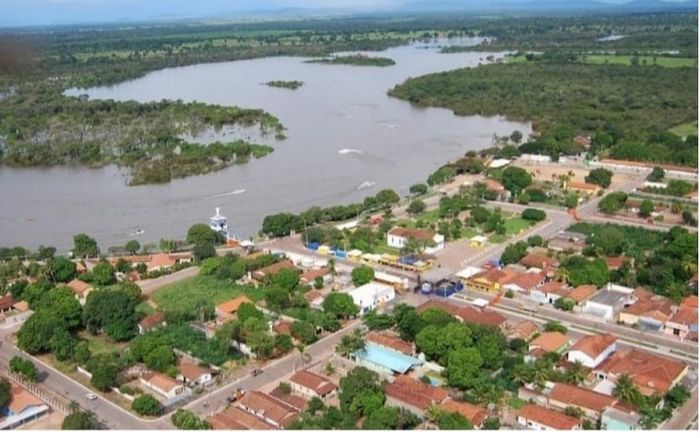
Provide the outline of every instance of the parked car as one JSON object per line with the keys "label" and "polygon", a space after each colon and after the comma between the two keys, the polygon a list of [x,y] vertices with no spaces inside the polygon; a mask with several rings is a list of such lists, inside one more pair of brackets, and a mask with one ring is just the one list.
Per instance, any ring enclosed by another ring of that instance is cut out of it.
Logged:
{"label": "parked car", "polygon": [[260,375],[264,372],[263,371],[262,369],[256,369],[251,372],[252,376],[255,377]]}
{"label": "parked car", "polygon": [[86,394],[86,398],[89,400],[93,400],[97,399],[97,397],[93,392],[92,394],[91,392]]}

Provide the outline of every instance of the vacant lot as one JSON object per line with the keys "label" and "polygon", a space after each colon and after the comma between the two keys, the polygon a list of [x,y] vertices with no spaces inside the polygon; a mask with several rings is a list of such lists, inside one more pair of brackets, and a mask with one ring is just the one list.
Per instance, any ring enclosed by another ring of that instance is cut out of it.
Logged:
{"label": "vacant lot", "polygon": [[669,129],[669,131],[681,137],[686,137],[690,135],[698,135],[698,122],[698,121],[681,124]]}
{"label": "vacant lot", "polygon": [[[641,57],[637,57],[640,65],[654,65],[671,68],[688,67],[696,67],[697,63],[697,59],[693,58],[667,57],[639,56]],[[584,62],[591,64],[608,64],[631,65],[633,56],[627,55],[587,55]]]}
{"label": "vacant lot", "polygon": [[244,294],[254,301],[262,299],[263,290],[254,287],[237,285],[228,280],[222,280],[206,276],[196,276],[165,287],[154,294],[151,299],[164,311],[183,311],[195,308],[203,303],[215,305]]}

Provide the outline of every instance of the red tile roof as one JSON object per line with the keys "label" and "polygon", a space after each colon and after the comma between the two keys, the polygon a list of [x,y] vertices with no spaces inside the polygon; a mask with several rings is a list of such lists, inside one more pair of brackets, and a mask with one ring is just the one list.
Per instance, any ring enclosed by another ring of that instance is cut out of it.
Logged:
{"label": "red tile roof", "polygon": [[598,289],[595,285],[580,285],[572,290],[567,294],[567,298],[571,299],[577,303],[580,303],[586,300],[596,293]]}
{"label": "red tile roof", "polygon": [[621,256],[613,257],[605,257],[605,262],[609,270],[616,270],[622,267],[627,260],[627,259],[628,258],[623,255],[619,255]]}
{"label": "red tile roof", "polygon": [[518,416],[526,419],[546,426],[556,430],[572,430],[581,424],[581,420],[551,409],[546,408],[533,404],[527,404],[518,411]]}
{"label": "red tile roof", "polygon": [[469,420],[475,427],[480,427],[485,419],[488,417],[488,413],[484,408],[465,402],[460,402],[450,399],[446,399],[441,405],[442,410],[449,412],[457,412]]}
{"label": "red tile roof", "polygon": [[687,307],[698,309],[698,296],[696,295],[690,295],[684,299],[681,305]]}
{"label": "red tile roof", "polygon": [[292,261],[288,259],[285,259],[281,261],[260,269],[255,271],[252,275],[252,277],[261,282],[267,275],[273,275],[282,270],[283,269],[296,269]]}
{"label": "red tile roof", "polygon": [[458,306],[444,301],[430,300],[420,305],[415,309],[420,313],[431,308],[436,308],[441,309],[467,323],[490,326],[491,327],[499,327],[508,320],[495,311],[485,310],[478,310],[470,306]]}
{"label": "red tile roof", "polygon": [[320,375],[311,372],[307,370],[300,370],[290,377],[290,381],[297,384],[312,390],[322,397],[337,389],[336,385],[328,379]]}
{"label": "red tile roof", "polygon": [[246,410],[258,413],[268,419],[284,427],[288,425],[296,419],[299,413],[299,409],[285,402],[274,397],[259,391],[249,391],[240,401],[240,406],[244,407]]}
{"label": "red tile roof", "polygon": [[556,259],[539,254],[533,253],[529,253],[522,258],[519,263],[524,266],[528,267],[532,267],[542,269],[552,266],[557,266],[560,264]]}
{"label": "red tile roof", "polygon": [[542,282],[545,278],[544,273],[525,273],[518,275],[509,281],[508,284],[513,284],[519,287],[524,290],[529,290],[533,288]]}
{"label": "red tile roof", "polygon": [[269,430],[276,429],[274,426],[251,414],[237,407],[230,407],[210,418],[210,422],[213,430]]}
{"label": "red tile roof", "polygon": [[403,353],[409,355],[411,355],[415,352],[412,344],[397,337],[388,335],[384,333],[374,331],[370,331],[366,336],[366,340],[373,343],[378,344]]}
{"label": "red tile roof", "polygon": [[149,330],[162,324],[165,320],[164,313],[160,312],[145,316],[139,323],[139,324],[143,330]]}
{"label": "red tile roof", "polygon": [[607,395],[566,383],[556,383],[549,394],[549,399],[571,406],[575,406],[601,413],[606,408],[616,404],[616,399]]}
{"label": "red tile roof", "polygon": [[680,325],[684,325],[689,326],[698,324],[698,312],[697,308],[693,308],[682,306],[670,317],[669,321]]}
{"label": "red tile roof", "polygon": [[576,190],[587,190],[594,191],[600,189],[600,186],[594,184],[583,182],[572,181],[568,183],[568,188]]}
{"label": "red tile roof", "polygon": [[184,361],[177,365],[181,375],[182,375],[189,381],[194,381],[202,376],[208,374],[212,374],[213,370],[206,367],[202,367],[190,362]]}
{"label": "red tile roof", "polygon": [[180,385],[182,385],[178,381],[164,374],[156,372],[148,373],[141,377],[143,380],[149,383],[153,386],[167,392]]}
{"label": "red tile roof", "polygon": [[0,310],[2,310],[11,309],[15,303],[15,301],[12,295],[8,294],[0,298]]}
{"label": "red tile roof", "polygon": [[277,333],[283,335],[291,335],[291,332],[292,322],[284,320],[281,320],[273,326],[273,330]]}
{"label": "red tile roof", "polygon": [[592,358],[596,358],[603,352],[612,345],[616,343],[617,339],[615,336],[608,334],[597,334],[593,335],[588,335],[583,337],[572,346],[569,351],[580,351]]}
{"label": "red tile roof", "polygon": [[10,392],[11,397],[8,405],[7,406],[13,413],[18,414],[25,410],[27,407],[45,405],[43,401],[26,390],[13,382],[10,382],[11,387]]}
{"label": "red tile roof", "polygon": [[236,313],[241,304],[248,303],[253,303],[250,299],[244,295],[241,295],[231,300],[224,302],[220,304],[215,307],[216,311],[221,314],[226,315]]}
{"label": "red tile roof", "polygon": [[449,394],[447,390],[435,387],[404,375],[398,375],[394,381],[386,385],[384,389],[387,396],[420,409],[424,410],[434,404],[440,404],[447,398]]}
{"label": "red tile roof", "polygon": [[555,352],[559,350],[568,343],[568,338],[563,334],[559,332],[544,332],[537,337],[533,340],[529,344],[531,348],[538,348],[542,349],[547,352]]}
{"label": "red tile roof", "polygon": [[664,322],[670,318],[673,313],[672,304],[669,300],[661,296],[653,296],[650,298],[643,298],[638,300],[629,306],[621,310],[621,313],[639,316],[648,316],[653,317],[659,321]]}
{"label": "red tile roof", "polygon": [[529,320],[524,320],[515,325],[510,335],[511,337],[518,338],[522,339],[526,341],[533,337],[533,336],[539,332],[539,327],[533,322]]}
{"label": "red tile roof", "polygon": [[636,349],[625,352],[616,352],[598,366],[596,370],[608,373],[617,376],[624,374],[628,375],[643,394],[648,395],[655,393],[665,394],[682,374],[686,372],[688,365],[683,362],[660,356]]}
{"label": "red tile roof", "polygon": [[308,404],[308,400],[304,398],[294,394],[286,394],[279,386],[269,392],[269,395],[282,401],[296,408],[301,411],[307,410]]}
{"label": "red tile roof", "polygon": [[329,274],[330,270],[324,266],[323,268],[313,269],[309,270],[300,275],[300,280],[305,283],[313,282],[317,277],[323,277]]}
{"label": "red tile roof", "polygon": [[[566,288],[566,284],[561,282],[552,281],[546,283],[538,288],[538,290],[544,293],[556,293],[562,291]],[[568,291],[565,293],[568,295]]]}
{"label": "red tile roof", "polygon": [[73,290],[74,294],[82,297],[88,289],[92,287],[91,285],[78,279],[74,279],[65,285]]}
{"label": "red tile roof", "polygon": [[434,238],[436,233],[433,231],[421,229],[411,228],[398,227],[394,227],[387,233],[390,235],[407,238],[410,238],[418,240],[423,240],[432,241]]}

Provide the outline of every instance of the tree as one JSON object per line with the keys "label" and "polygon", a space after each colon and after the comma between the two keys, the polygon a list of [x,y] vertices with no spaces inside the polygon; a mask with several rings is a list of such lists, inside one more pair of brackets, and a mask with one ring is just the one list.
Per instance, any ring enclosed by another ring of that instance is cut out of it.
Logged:
{"label": "tree", "polygon": [[101,391],[105,392],[118,385],[118,376],[119,370],[116,364],[115,357],[110,354],[103,353],[103,354],[96,355],[87,363],[86,368],[92,375],[91,380],[92,386]]}
{"label": "tree", "polygon": [[57,251],[58,250],[54,247],[48,247],[41,245],[38,249],[36,256],[37,259],[45,261],[49,260],[54,257]]}
{"label": "tree", "polygon": [[220,244],[225,242],[225,236],[209,227],[207,224],[193,224],[188,230],[186,239],[189,244],[196,245],[201,245],[206,244],[215,245]]}
{"label": "tree", "polygon": [[32,361],[23,358],[19,356],[14,356],[9,362],[10,370],[13,372],[21,375],[30,381],[34,382],[38,381],[38,371],[36,367]]}
{"label": "tree", "polygon": [[428,187],[426,184],[421,183],[417,184],[416,184],[409,187],[409,192],[413,195],[425,195],[428,191]]}
{"label": "tree", "polygon": [[390,189],[384,189],[375,194],[375,198],[378,203],[383,206],[388,206],[399,202],[400,198],[398,194],[394,191]]}
{"label": "tree", "polygon": [[417,333],[421,331],[424,325],[423,321],[414,307],[406,305],[402,303],[396,306],[394,310],[394,317],[400,337],[404,340],[411,341],[415,340]]}
{"label": "tree", "polygon": [[576,361],[569,366],[565,372],[565,381],[571,384],[578,385],[584,382],[588,374],[587,370],[580,361]]}
{"label": "tree", "polygon": [[572,209],[577,207],[579,203],[579,196],[576,194],[570,194],[565,197],[564,202],[565,207]]}
{"label": "tree", "polygon": [[512,193],[516,195],[532,183],[532,176],[524,169],[514,166],[508,166],[503,172],[501,181],[504,187]]}
{"label": "tree", "polygon": [[473,424],[466,418],[458,412],[451,412],[443,411],[438,408],[439,412],[436,416],[435,422],[440,430],[469,430],[473,429]]}
{"label": "tree", "polygon": [[627,198],[627,194],[622,192],[614,192],[608,194],[600,200],[598,207],[601,212],[607,214],[613,214],[620,210],[626,202]]}
{"label": "tree", "polygon": [[522,219],[528,220],[536,222],[540,222],[546,218],[546,213],[542,210],[530,208],[527,208],[522,211],[521,216]]}
{"label": "tree", "polygon": [[557,321],[552,320],[547,322],[544,326],[544,331],[547,332],[558,332],[563,334],[567,334],[568,329],[558,321]]}
{"label": "tree", "polygon": [[478,349],[474,347],[452,351],[449,354],[447,362],[447,372],[448,382],[450,386],[454,386],[463,389],[469,389],[473,387],[477,377],[481,372],[481,368],[484,362],[479,353]]}
{"label": "tree", "polygon": [[665,172],[662,168],[655,166],[652,170],[652,171],[647,178],[648,181],[654,182],[658,182],[662,181],[665,177]]}
{"label": "tree", "polygon": [[697,224],[697,220],[694,216],[692,212],[687,209],[682,211],[682,219],[684,224],[692,226],[696,226]]}
{"label": "tree", "polygon": [[275,286],[270,286],[265,289],[265,301],[268,308],[277,312],[281,312],[285,308],[289,307],[290,301],[290,295],[287,289],[281,287]]}
{"label": "tree", "polygon": [[51,346],[50,342],[55,332],[67,330],[64,322],[52,312],[46,309],[40,309],[30,316],[22,326],[17,335],[18,343],[19,348],[30,354],[36,354],[49,351]]}
{"label": "tree", "polygon": [[340,356],[344,357],[348,357],[355,352],[360,351],[365,349],[365,341],[360,330],[356,328],[352,334],[343,336],[340,343],[336,347],[336,351]]}
{"label": "tree", "polygon": [[110,337],[116,341],[123,341],[132,338],[137,332],[137,317],[135,309],[135,304],[131,296],[127,293],[121,290],[110,290],[98,289],[89,294],[84,309],[84,319],[86,327],[93,333],[97,333],[102,330],[107,333]]}
{"label": "tree", "polygon": [[526,242],[522,241],[507,245],[503,252],[501,256],[500,262],[504,265],[513,264],[518,262],[527,255],[527,249],[528,247]]}
{"label": "tree", "polygon": [[355,316],[359,311],[358,307],[355,304],[352,297],[346,293],[335,293],[335,292],[328,295],[324,300],[322,304],[324,311],[333,315],[340,319],[344,319]]}
{"label": "tree", "polygon": [[500,418],[496,417],[489,417],[483,422],[482,426],[482,430],[500,430],[501,426]]}
{"label": "tree", "polygon": [[242,303],[239,307],[236,313],[238,321],[245,323],[249,319],[254,318],[252,319],[264,320],[264,313],[257,308],[254,303]]}
{"label": "tree", "polygon": [[285,268],[279,271],[273,275],[272,282],[275,285],[289,292],[293,291],[299,283],[300,277],[298,270]]}
{"label": "tree", "polygon": [[627,247],[627,238],[624,233],[617,228],[611,227],[603,227],[591,235],[587,239],[587,243],[597,249],[603,254],[607,256],[617,256],[622,254]]}
{"label": "tree", "polygon": [[590,171],[588,176],[585,177],[585,182],[591,184],[595,184],[601,187],[606,188],[610,186],[612,179],[613,173],[609,170],[602,168],[598,168]]}
{"label": "tree", "polygon": [[55,332],[50,341],[50,347],[57,360],[62,361],[66,361],[72,359],[74,355],[74,349],[76,345],[76,341],[67,330]]}
{"label": "tree", "polygon": [[360,266],[354,268],[351,273],[353,284],[357,287],[361,286],[368,283],[374,279],[374,271],[371,267],[367,266]]}
{"label": "tree", "polygon": [[217,255],[215,247],[210,243],[201,243],[194,246],[192,251],[194,258],[196,262],[200,262],[207,259],[215,257]]}
{"label": "tree", "polygon": [[364,324],[371,330],[384,330],[392,327],[395,323],[393,318],[391,315],[382,313],[382,314],[377,313],[376,309],[374,309],[364,315],[363,320]]}
{"label": "tree", "polygon": [[47,262],[47,271],[51,279],[54,283],[63,282],[63,283],[68,282],[76,277],[76,264],[67,258],[62,256],[58,256],[50,259]]}
{"label": "tree", "polygon": [[641,202],[641,204],[639,210],[639,216],[645,218],[646,218],[650,217],[652,212],[654,211],[654,204],[651,200],[647,199],[646,199]]}
{"label": "tree", "polygon": [[80,258],[91,258],[99,256],[99,249],[96,240],[89,236],[85,234],[78,234],[73,237],[74,245],[73,252],[72,250],[74,256]]}
{"label": "tree", "polygon": [[352,414],[357,418],[369,413],[376,409],[378,409],[384,404],[385,398],[384,392],[379,382],[379,378],[378,374],[362,366],[357,366],[347,373],[340,381],[340,407],[343,412]]}
{"label": "tree", "polygon": [[[691,393],[687,386],[681,384],[677,384],[666,394],[665,399],[667,405],[674,409],[684,405],[686,401],[690,399]],[[0,402],[0,406],[2,405]]]}
{"label": "tree", "polygon": [[73,359],[79,364],[84,365],[90,360],[91,356],[91,352],[89,348],[89,343],[86,341],[79,341],[75,346],[73,350]]}
{"label": "tree", "polygon": [[136,240],[131,240],[126,243],[125,248],[126,251],[131,254],[134,255],[139,251],[141,247],[140,243]]}
{"label": "tree", "polygon": [[11,400],[11,385],[9,381],[4,377],[0,377],[0,409],[7,406]]}
{"label": "tree", "polygon": [[417,334],[415,343],[418,349],[425,354],[428,359],[435,360],[444,365],[447,361],[449,352],[466,348],[472,346],[472,333],[467,325],[460,323],[451,323],[443,327],[432,325],[427,326]]}
{"label": "tree", "polygon": [[104,286],[109,285],[115,282],[115,269],[109,262],[105,261],[100,261],[93,269],[91,273],[91,278],[93,283],[97,285]]}
{"label": "tree", "polygon": [[305,344],[311,344],[317,340],[316,331],[315,327],[311,323],[304,321],[295,321],[292,325],[291,330],[292,336],[293,336],[301,341]]}
{"label": "tree", "polygon": [[100,429],[100,425],[95,414],[91,411],[87,410],[81,410],[77,402],[72,402],[71,411],[63,420],[61,428],[63,430],[95,430]]}
{"label": "tree", "polygon": [[324,286],[324,280],[323,276],[319,276],[314,279],[314,289],[322,289]]}
{"label": "tree", "polygon": [[176,363],[176,358],[170,346],[166,345],[161,345],[163,346],[156,347],[145,356],[145,363],[148,368],[158,371],[164,372]]}
{"label": "tree", "polygon": [[619,399],[634,406],[638,406],[641,398],[641,395],[630,377],[626,374],[621,374],[618,378],[614,389],[613,390],[612,394]]}
{"label": "tree", "polygon": [[410,204],[407,209],[406,211],[410,214],[415,216],[423,212],[426,208],[426,203],[419,199],[414,199]]}
{"label": "tree", "polygon": [[554,307],[561,310],[568,311],[572,311],[575,305],[575,302],[568,298],[564,297],[562,298],[558,298],[554,303]]}
{"label": "tree", "polygon": [[132,403],[131,408],[137,413],[141,415],[156,416],[160,414],[162,407],[158,400],[150,394],[146,394],[139,397],[135,399]]}
{"label": "tree", "polygon": [[182,409],[178,409],[171,417],[171,421],[174,426],[181,430],[207,430],[211,429],[211,425],[209,421],[201,418],[189,411]]}
{"label": "tree", "polygon": [[511,141],[517,144],[518,142],[519,144],[523,137],[522,131],[521,133],[519,130],[514,130],[509,137]]}

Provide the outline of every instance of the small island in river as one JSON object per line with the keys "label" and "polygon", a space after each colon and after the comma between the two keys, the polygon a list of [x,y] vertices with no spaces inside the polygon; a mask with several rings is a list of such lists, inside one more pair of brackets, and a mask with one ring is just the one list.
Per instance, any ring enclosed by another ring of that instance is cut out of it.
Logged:
{"label": "small island in river", "polygon": [[281,80],[275,80],[273,81],[269,81],[263,84],[270,87],[283,88],[294,90],[299,88],[305,84],[301,81],[295,80],[287,80],[289,81]]}
{"label": "small island in river", "polygon": [[395,65],[395,61],[391,58],[379,57],[372,57],[360,54],[355,55],[337,56],[323,58],[311,59],[304,62],[308,63],[335,64],[365,66],[376,66],[383,67]]}

